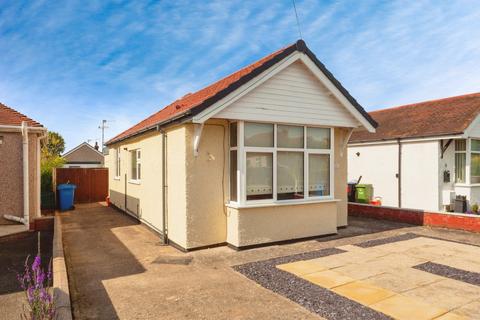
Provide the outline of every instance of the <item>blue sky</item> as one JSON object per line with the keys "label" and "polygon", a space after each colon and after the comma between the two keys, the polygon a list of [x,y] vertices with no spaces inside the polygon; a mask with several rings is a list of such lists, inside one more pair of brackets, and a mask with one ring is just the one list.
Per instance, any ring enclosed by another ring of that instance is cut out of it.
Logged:
{"label": "blue sky", "polygon": [[[293,42],[299,38],[291,1],[250,1],[246,0],[210,1],[36,1],[2,0],[0,4],[0,101],[17,109],[63,135],[69,148],[89,139],[101,139],[99,125],[102,118],[111,121],[105,135],[111,137],[187,93],[198,89],[277,49]],[[296,0],[303,34],[308,46],[367,110],[431,99],[480,91],[480,1],[420,1],[330,1]]]}

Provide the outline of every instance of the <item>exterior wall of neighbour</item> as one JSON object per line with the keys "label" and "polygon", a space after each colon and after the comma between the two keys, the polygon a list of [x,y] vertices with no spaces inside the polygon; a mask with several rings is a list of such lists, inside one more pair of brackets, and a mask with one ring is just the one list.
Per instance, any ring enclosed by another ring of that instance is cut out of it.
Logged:
{"label": "exterior wall of neighbour", "polygon": [[298,124],[325,125],[344,127],[356,127],[358,122],[332,95],[328,90],[301,61],[297,61],[284,69],[216,115],[217,118],[257,121],[262,121]]}
{"label": "exterior wall of neighbour", "polygon": [[361,183],[369,184],[373,184],[374,192],[374,196],[378,196],[382,198],[382,204],[389,206],[398,206],[398,179],[395,177],[398,172],[398,146],[395,142],[388,144],[368,145],[360,146],[348,146],[348,181],[357,181],[360,176],[362,176]]}
{"label": "exterior wall of neighbour", "polygon": [[[455,143],[453,140],[443,154],[443,159],[439,154],[439,164],[438,168],[439,170],[438,174],[439,188],[439,209],[443,209],[445,204],[450,204],[451,191],[455,191]],[[443,175],[445,170],[448,170],[450,173],[450,182],[444,182]],[[444,140],[444,144],[446,144],[448,140]]]}
{"label": "exterior wall of neighbour", "polygon": [[[418,142],[401,142],[401,206],[405,208],[412,208],[426,210],[439,210],[441,199],[439,194],[441,189],[449,186],[443,186],[443,180],[439,180],[446,162],[448,167],[452,167],[450,162],[452,155],[447,155],[444,159],[444,163],[439,163],[440,156],[439,141],[420,141]],[[398,171],[398,157],[399,147],[397,141],[389,143],[358,145],[349,146],[348,151],[349,156],[348,173],[349,181],[355,181],[362,175],[361,183],[372,184],[374,189],[374,196],[382,197],[382,205],[394,207],[398,207],[398,180],[397,175]]]}
{"label": "exterior wall of neighbour", "polygon": [[[3,142],[0,146],[0,186],[4,186],[0,190],[0,215],[9,214],[14,216],[23,217],[23,159],[22,135],[18,132],[0,132],[0,134],[3,138]],[[39,193],[40,193],[38,179],[39,174],[38,153],[38,148],[39,140],[37,134],[29,134],[29,209],[30,221],[39,216],[40,212]]]}
{"label": "exterior wall of neighbour", "polygon": [[241,247],[274,242],[316,236],[323,234],[332,234],[337,232],[337,206],[336,202],[326,202],[322,203],[297,205],[287,205],[239,209],[233,208],[228,208],[227,219],[227,242],[236,247]]}
{"label": "exterior wall of neighbour", "polygon": [[405,208],[415,208],[425,210],[431,210],[435,211],[439,210],[439,163],[440,153],[438,141],[425,141],[421,142],[416,142],[402,143],[402,196],[401,205]]}

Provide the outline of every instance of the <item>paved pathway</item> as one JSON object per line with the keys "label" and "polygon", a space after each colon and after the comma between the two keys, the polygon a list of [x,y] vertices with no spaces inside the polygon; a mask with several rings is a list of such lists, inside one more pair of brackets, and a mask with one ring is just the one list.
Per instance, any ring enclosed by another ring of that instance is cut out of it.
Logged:
{"label": "paved pathway", "polygon": [[110,208],[99,205],[90,205],[64,214],[62,218],[64,242],[75,319],[322,319],[318,315],[287,298],[264,288],[233,269],[232,266],[268,259],[328,248],[342,246],[378,238],[413,232],[420,234],[439,235],[465,241],[478,241],[478,236],[466,233],[452,232],[358,218],[351,221],[351,227],[341,230],[338,236],[280,246],[275,246],[237,252],[225,247],[200,251],[184,254],[171,247],[162,245],[158,236],[129,217]]}

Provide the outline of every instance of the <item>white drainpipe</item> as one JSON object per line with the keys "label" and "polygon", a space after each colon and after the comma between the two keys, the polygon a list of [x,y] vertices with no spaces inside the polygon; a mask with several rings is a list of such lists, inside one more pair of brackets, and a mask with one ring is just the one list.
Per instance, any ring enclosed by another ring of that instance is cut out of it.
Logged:
{"label": "white drainpipe", "polygon": [[[29,208],[29,157],[28,134],[28,126],[27,122],[23,121],[21,127],[15,126],[0,126],[0,128],[9,129],[16,131],[20,130],[22,134],[22,146],[23,156],[22,154],[23,162],[23,209],[24,213],[22,218],[10,215],[4,215],[4,218],[10,220],[23,223],[29,230],[29,215],[30,217]],[[46,131],[43,127],[40,131]],[[40,168],[37,169],[40,170]],[[37,191],[40,192],[40,190]]]}

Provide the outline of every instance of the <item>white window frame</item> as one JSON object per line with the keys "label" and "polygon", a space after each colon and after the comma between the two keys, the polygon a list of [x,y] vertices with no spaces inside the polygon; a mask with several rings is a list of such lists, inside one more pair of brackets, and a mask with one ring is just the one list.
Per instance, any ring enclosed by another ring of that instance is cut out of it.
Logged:
{"label": "white window frame", "polygon": [[[137,177],[134,179],[132,176],[132,167],[133,163],[131,161],[131,156],[130,159],[130,178],[129,182],[135,184],[140,184],[141,180],[141,176],[142,174],[141,169],[142,171],[141,164],[141,149],[133,149],[135,150],[130,150],[130,152],[135,152],[136,162],[136,169]],[[139,167],[140,169],[140,178],[138,178],[138,177]],[[139,156],[140,154],[140,158]]]}
{"label": "white window frame", "polygon": [[115,150],[115,172],[114,179],[119,180],[121,175],[121,159],[120,155],[121,149],[122,148],[118,147]]}
{"label": "white window frame", "polygon": [[[461,186],[470,185],[470,139],[458,139],[461,140],[465,140],[465,150],[457,150],[455,144],[455,140],[454,143],[454,173],[455,171],[454,181],[456,186]],[[457,182],[457,173],[456,158],[456,154],[465,154],[465,182]]]}
{"label": "white window frame", "polygon": [[480,141],[480,139],[478,138],[468,138],[467,141],[467,151],[468,151],[466,160],[468,161],[466,165],[467,166],[466,171],[466,175],[468,170],[468,176],[467,180],[470,185],[480,185],[480,183],[472,183],[471,176],[471,155],[474,154],[480,154],[480,151],[473,151],[471,147],[472,141],[472,140],[476,140]]}
{"label": "white window frame", "polygon": [[[335,199],[335,188],[334,184],[335,176],[334,168],[335,152],[334,154],[335,145],[334,128],[332,127],[313,125],[305,125],[286,123],[276,123],[257,121],[246,121],[252,123],[266,123],[274,125],[274,143],[273,147],[255,147],[245,146],[244,139],[245,121],[231,121],[237,123],[237,147],[229,147],[229,150],[237,150],[237,201],[230,201],[228,205],[234,207],[243,207],[267,205],[299,204],[304,203],[322,201],[330,201]],[[299,199],[277,200],[277,151],[303,152],[304,156],[304,199]],[[273,173],[272,185],[273,199],[251,200],[246,200],[246,152],[272,153],[273,163],[272,167]],[[330,168],[330,189],[329,195],[321,196],[309,196],[309,168],[308,163],[310,154],[326,154],[330,155],[330,159],[329,164]],[[277,125],[302,126],[304,131],[304,148],[283,148],[277,147]],[[307,146],[307,128],[325,128],[330,130],[330,149],[309,149]],[[229,151],[229,158],[231,153]]]}

